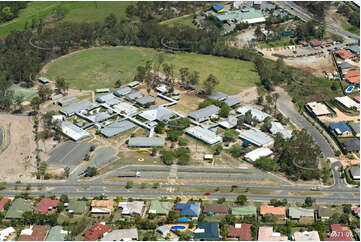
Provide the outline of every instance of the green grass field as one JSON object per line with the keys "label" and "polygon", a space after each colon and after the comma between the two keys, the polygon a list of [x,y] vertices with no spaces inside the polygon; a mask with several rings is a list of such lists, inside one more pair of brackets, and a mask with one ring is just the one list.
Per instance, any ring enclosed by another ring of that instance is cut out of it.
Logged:
{"label": "green grass field", "polygon": [[14,84],[8,89],[14,91],[14,95],[16,96],[20,96],[20,95],[24,97],[24,100],[28,99],[36,94],[37,92],[36,90],[29,88],[24,88],[18,85]]}
{"label": "green grass field", "polygon": [[172,26],[179,24],[182,25],[185,25],[194,28],[198,28],[192,23],[193,19],[193,15],[191,14],[192,15],[187,15],[171,19],[162,22],[160,23],[165,25]]}
{"label": "green grass field", "polygon": [[4,23],[0,24],[0,38],[4,37],[14,30],[20,30],[24,29],[26,21],[30,27],[32,19],[38,20],[39,19],[48,17],[52,15],[57,10],[64,10],[65,16],[62,21],[81,22],[86,22],[103,21],[110,13],[114,13],[117,16],[118,20],[125,17],[125,13],[126,7],[132,2],[56,2],[40,1],[36,2],[29,2],[27,8],[21,10],[19,17],[9,22]]}
{"label": "green grass field", "polygon": [[[67,57],[61,58],[48,66],[46,75],[51,79],[58,77],[64,77],[70,84],[71,88],[84,90],[105,87],[112,87],[116,80],[120,79],[123,83],[131,81],[135,74],[137,66],[143,65],[149,60],[156,59],[160,52],[152,49],[133,47],[110,48],[98,48],[82,51]],[[214,56],[185,53],[170,54],[162,52],[166,63],[175,65],[176,69],[176,75],[179,76],[178,68],[187,67],[192,71],[199,71],[201,83],[205,80],[209,74],[214,74],[220,83],[215,90],[226,92],[231,95],[237,94],[243,89],[253,86],[259,81],[259,77],[257,73],[254,69],[254,64],[250,62]]]}

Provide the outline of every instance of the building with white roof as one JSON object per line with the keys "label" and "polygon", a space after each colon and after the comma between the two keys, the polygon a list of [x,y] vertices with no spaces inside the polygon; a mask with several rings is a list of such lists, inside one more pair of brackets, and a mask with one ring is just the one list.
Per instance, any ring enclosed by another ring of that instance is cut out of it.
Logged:
{"label": "building with white roof", "polygon": [[285,129],[281,123],[279,122],[271,122],[271,126],[270,131],[273,135],[277,135],[275,134],[280,133],[281,135],[284,139],[288,139],[292,137],[292,131],[290,130]]}
{"label": "building with white roof", "polygon": [[163,147],[165,144],[165,139],[162,137],[130,137],[128,142],[128,146],[131,147],[152,148],[150,147]]}
{"label": "building with white roof", "polygon": [[332,113],[327,107],[325,104],[317,102],[309,102],[311,103],[307,103],[308,108],[317,116],[320,116],[331,115]]}
{"label": "building with white roof", "polygon": [[202,122],[207,120],[211,118],[213,116],[218,115],[220,108],[214,105],[210,105],[206,107],[193,112],[188,115],[189,117],[198,122]]}
{"label": "building with white roof", "polygon": [[355,101],[349,97],[348,96],[345,96],[341,97],[336,97],[335,99],[345,107],[348,109],[357,108],[355,109],[360,110],[360,104]]}
{"label": "building with white roof", "polygon": [[140,113],[139,116],[149,121],[159,121],[168,122],[171,117],[175,116],[174,112],[162,106],[154,106]]}
{"label": "building with white roof", "polygon": [[121,208],[122,208],[122,215],[141,216],[144,214],[145,210],[145,203],[142,201],[134,201],[132,202],[119,202],[118,207]]}
{"label": "building with white roof", "polygon": [[222,127],[223,128],[228,129],[235,128],[237,125],[238,119],[235,117],[231,116],[219,122],[218,121],[218,125]]}
{"label": "building with white roof", "polygon": [[88,132],[80,128],[72,123],[68,121],[63,121],[61,124],[61,129],[63,134],[75,141],[79,141],[87,138],[91,135]]}
{"label": "building with white roof", "polygon": [[246,130],[240,133],[239,137],[242,139],[246,140],[257,146],[264,147],[272,145],[274,142],[273,138],[270,137],[261,131],[257,129],[248,129],[250,130]]}
{"label": "building with white roof", "polygon": [[60,112],[68,117],[74,115],[74,114],[83,110],[89,110],[94,108],[93,104],[92,104],[88,101],[81,101],[83,102],[76,103],[60,110]]}
{"label": "building with white roof", "polygon": [[160,92],[162,94],[166,94],[168,91],[167,87],[165,87],[167,86],[163,84],[163,85],[158,86],[156,89],[156,91]]}
{"label": "building with white roof", "polygon": [[265,148],[261,147],[263,148],[258,148],[248,153],[244,156],[245,159],[250,162],[254,162],[258,159],[262,157],[266,157],[272,154],[273,152],[269,148]]}
{"label": "building with white roof", "polygon": [[272,116],[268,114],[250,106],[244,106],[237,109],[237,113],[244,115],[249,111],[251,112],[253,118],[254,117],[258,122],[262,122],[267,118]]}
{"label": "building with white roof", "polygon": [[295,232],[293,236],[293,239],[296,241],[321,241],[319,235],[318,231],[306,231],[302,232]]}
{"label": "building with white roof", "polygon": [[6,241],[14,239],[16,235],[16,230],[12,227],[7,227],[9,228],[5,228],[5,229],[0,231],[0,241]]}
{"label": "building with white roof", "polygon": [[101,240],[102,241],[137,241],[138,239],[138,232],[137,228],[131,228],[129,229],[122,229],[114,230],[110,232],[105,234]]}
{"label": "building with white roof", "polygon": [[113,106],[113,109],[120,113],[124,112],[127,115],[132,115],[138,112],[138,108],[127,102],[121,102]]}
{"label": "building with white roof", "polygon": [[189,135],[206,143],[210,145],[216,144],[217,143],[222,142],[222,137],[211,131],[205,128],[199,127],[200,126],[196,126],[194,127],[188,128],[185,132]]}

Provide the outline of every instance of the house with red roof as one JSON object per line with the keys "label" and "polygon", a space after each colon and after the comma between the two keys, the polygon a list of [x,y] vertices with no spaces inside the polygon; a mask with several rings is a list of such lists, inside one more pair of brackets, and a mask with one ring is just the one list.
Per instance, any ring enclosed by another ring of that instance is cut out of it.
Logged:
{"label": "house with red roof", "polygon": [[360,207],[354,207],[353,209],[352,207],[352,212],[355,216],[360,217]]}
{"label": "house with red roof", "polygon": [[356,76],[360,76],[360,69],[352,69],[354,70],[349,70],[345,75],[344,74],[345,78],[355,77]]}
{"label": "house with red roof", "polygon": [[355,96],[353,99],[358,103],[360,103],[360,96]]}
{"label": "house with red roof", "polygon": [[5,204],[6,204],[11,201],[7,198],[5,197],[1,199],[0,202],[0,212],[4,211]]}
{"label": "house with red roof", "polygon": [[311,41],[310,44],[312,47],[319,47],[321,45],[321,41],[317,40],[313,40],[315,41]]}
{"label": "house with red roof", "polygon": [[338,50],[334,52],[337,56],[344,60],[353,58],[354,57],[356,56],[351,52],[347,50],[343,49],[339,50]]}
{"label": "house with red roof", "polygon": [[284,207],[278,207],[266,205],[262,205],[261,207],[260,205],[260,215],[263,216],[267,214],[271,214],[277,216],[279,218],[284,219],[286,215],[286,208]]}
{"label": "house with red roof", "polygon": [[235,227],[230,227],[228,233],[227,237],[230,238],[234,239],[238,239],[240,241],[252,241],[252,239],[251,224],[235,224]]}
{"label": "house with red roof", "polygon": [[96,224],[91,227],[91,228],[84,231],[84,236],[83,241],[95,241],[99,239],[106,233],[111,230],[111,227],[109,226],[104,225],[99,223]]}
{"label": "house with red roof", "polygon": [[352,233],[351,231],[347,229],[343,229],[341,225],[339,224],[332,224],[331,227],[331,232],[329,233],[329,237],[324,239],[324,241],[352,241]]}
{"label": "house with red roof", "polygon": [[39,225],[33,225],[35,226],[30,226],[30,228],[24,229],[22,230],[20,235],[18,239],[16,240],[21,241],[44,241],[48,233],[48,228],[47,226]]}
{"label": "house with red roof", "polygon": [[59,200],[53,200],[50,198],[42,198],[35,209],[34,208],[34,213],[37,214],[50,214],[55,212],[57,208],[57,207],[60,202]]}

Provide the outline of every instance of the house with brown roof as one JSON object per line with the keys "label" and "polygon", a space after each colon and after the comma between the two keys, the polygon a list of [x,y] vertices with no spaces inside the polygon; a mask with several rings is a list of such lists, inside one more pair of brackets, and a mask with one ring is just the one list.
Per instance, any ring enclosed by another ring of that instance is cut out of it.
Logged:
{"label": "house with brown roof", "polygon": [[217,204],[205,204],[203,208],[203,213],[206,214],[210,215],[223,214],[228,214],[229,210],[229,207],[225,205]]}
{"label": "house with brown roof", "polygon": [[286,208],[284,207],[278,207],[267,205],[263,205],[261,206],[260,207],[260,215],[263,216],[267,214],[271,214],[277,216],[279,218],[280,218],[284,219],[286,215]]}
{"label": "house with brown roof", "polygon": [[109,226],[104,225],[99,223],[97,223],[90,228],[84,231],[84,236],[83,241],[95,241],[99,239],[106,233],[109,231],[110,231],[111,227]]}
{"label": "house with brown roof", "polygon": [[16,240],[21,241],[44,241],[48,233],[48,229],[47,226],[33,225],[35,226],[30,226],[30,228],[24,229],[22,230],[18,239]]}
{"label": "house with brown roof", "polygon": [[338,50],[334,52],[337,56],[344,60],[353,58],[354,57],[356,56],[351,52],[347,50],[343,49],[339,50]]}
{"label": "house with brown roof", "polygon": [[231,227],[229,228],[227,237],[229,238],[236,239],[242,241],[251,241],[252,239],[251,224],[235,224],[235,227]]}
{"label": "house with brown roof", "polygon": [[42,198],[34,210],[34,213],[37,214],[51,214],[55,212],[57,208],[57,207],[60,202],[59,200],[54,200],[50,198]]}
{"label": "house with brown roof", "polygon": [[110,214],[113,210],[114,206],[114,202],[111,198],[111,200],[92,200],[91,205],[91,213],[94,214]]}
{"label": "house with brown roof", "polygon": [[352,233],[349,229],[345,229],[339,224],[332,224],[331,227],[331,232],[329,233],[329,237],[324,239],[324,241],[352,241],[353,239],[353,237]]}
{"label": "house with brown roof", "polygon": [[5,204],[6,204],[11,201],[7,198],[5,197],[1,199],[0,202],[0,212],[4,211]]}
{"label": "house with brown roof", "polygon": [[286,236],[282,236],[280,233],[276,232],[273,231],[273,227],[259,227],[258,236],[258,241],[288,241],[288,237]]}

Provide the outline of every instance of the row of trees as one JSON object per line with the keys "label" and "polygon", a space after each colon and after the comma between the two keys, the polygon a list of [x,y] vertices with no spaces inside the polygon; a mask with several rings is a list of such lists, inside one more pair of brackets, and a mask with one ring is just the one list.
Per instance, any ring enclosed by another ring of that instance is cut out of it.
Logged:
{"label": "row of trees", "polygon": [[0,2],[0,23],[9,21],[17,17],[18,17],[19,11],[27,6],[27,2],[17,2],[4,1]]}

